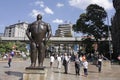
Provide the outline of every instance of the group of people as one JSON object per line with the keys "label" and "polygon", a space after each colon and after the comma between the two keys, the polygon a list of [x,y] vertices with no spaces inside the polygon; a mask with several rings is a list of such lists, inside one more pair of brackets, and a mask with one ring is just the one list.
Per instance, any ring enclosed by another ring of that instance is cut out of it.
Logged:
{"label": "group of people", "polygon": [[[88,69],[87,71],[88,67],[88,63],[86,58],[85,55],[83,55],[79,57],[78,54],[75,54],[74,56],[75,70],[76,75],[80,75],[80,67],[83,66],[84,74],[86,77],[88,74]],[[71,56],[70,56],[66,53],[65,53],[62,55],[58,54],[57,58],[56,58],[58,63],[57,64],[57,68],[59,68],[60,70],[61,66],[62,64],[64,68],[64,73],[67,74],[68,74],[69,64],[69,63],[71,60]],[[54,55],[51,55],[50,58],[50,67],[53,67],[53,64],[55,59]]]}
{"label": "group of people", "polygon": [[[57,62],[57,68],[60,69],[63,64],[64,69],[64,73],[67,74],[68,74],[69,68],[69,64],[71,61],[71,56],[70,56],[66,53],[65,53],[62,55],[58,54],[56,59],[54,55],[51,55],[50,60],[50,67],[53,67],[54,60],[57,59],[58,64]],[[75,67],[75,71],[76,75],[80,75],[80,69],[83,68],[84,76],[86,77],[88,74],[88,62],[86,57],[83,53],[83,55],[78,55],[77,53],[75,54],[74,55],[74,60],[73,60]],[[97,64],[96,64],[98,68],[98,72],[101,72],[102,62],[102,57],[100,54],[98,57]]]}

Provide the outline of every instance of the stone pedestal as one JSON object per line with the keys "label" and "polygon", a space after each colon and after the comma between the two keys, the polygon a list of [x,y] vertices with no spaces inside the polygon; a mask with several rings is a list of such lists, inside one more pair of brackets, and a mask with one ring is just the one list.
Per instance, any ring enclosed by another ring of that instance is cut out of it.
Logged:
{"label": "stone pedestal", "polygon": [[46,80],[47,73],[47,69],[45,68],[33,68],[27,67],[29,68],[26,68],[24,73],[23,74],[23,80]]}
{"label": "stone pedestal", "polygon": [[105,61],[103,61],[102,69],[104,73],[105,70],[106,71],[110,71],[111,69],[111,62],[107,60]]}

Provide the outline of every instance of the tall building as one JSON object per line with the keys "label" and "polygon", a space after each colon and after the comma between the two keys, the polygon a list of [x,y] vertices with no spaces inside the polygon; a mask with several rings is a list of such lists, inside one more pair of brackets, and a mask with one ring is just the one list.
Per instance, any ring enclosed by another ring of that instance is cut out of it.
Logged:
{"label": "tall building", "polygon": [[26,37],[26,30],[28,26],[28,23],[24,22],[20,22],[12,25],[10,25],[5,28],[4,35],[6,37]]}
{"label": "tall building", "polygon": [[0,37],[3,37],[4,35],[4,33],[0,33]]}
{"label": "tall building", "polygon": [[58,24],[58,29],[56,30],[55,35],[57,37],[72,37],[73,35],[73,31],[72,26],[74,25],[70,24],[60,24],[59,26]]}

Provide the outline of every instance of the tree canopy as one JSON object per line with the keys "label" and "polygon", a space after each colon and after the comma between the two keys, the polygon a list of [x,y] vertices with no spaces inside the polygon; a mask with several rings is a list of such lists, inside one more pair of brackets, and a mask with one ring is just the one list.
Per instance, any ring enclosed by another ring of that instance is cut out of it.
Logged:
{"label": "tree canopy", "polygon": [[[21,42],[17,41],[18,42],[1,42],[0,45],[0,54],[4,54],[5,53],[10,52],[14,49],[15,50],[23,51],[26,52],[27,51],[26,48],[26,43]],[[13,49],[13,47],[14,47],[14,48]]]}
{"label": "tree canopy", "polygon": [[86,9],[86,12],[81,14],[79,17],[79,19],[75,22],[77,23],[73,25],[73,28],[75,32],[81,32],[88,35],[89,36],[94,36],[96,40],[102,39],[103,38],[107,38],[108,36],[108,25],[105,24],[105,19],[106,21],[107,14],[103,7],[101,7],[95,4],[93,4],[89,5]]}

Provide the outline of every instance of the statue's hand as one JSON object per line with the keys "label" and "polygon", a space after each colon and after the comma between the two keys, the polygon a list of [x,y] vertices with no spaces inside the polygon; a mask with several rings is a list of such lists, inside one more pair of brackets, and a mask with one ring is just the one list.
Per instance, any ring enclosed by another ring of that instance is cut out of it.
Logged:
{"label": "statue's hand", "polygon": [[46,45],[47,40],[45,39],[47,38],[43,38],[43,43]]}

